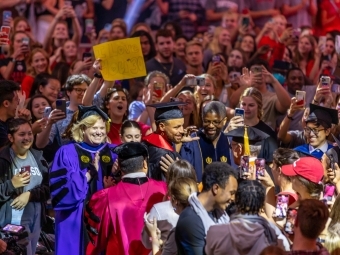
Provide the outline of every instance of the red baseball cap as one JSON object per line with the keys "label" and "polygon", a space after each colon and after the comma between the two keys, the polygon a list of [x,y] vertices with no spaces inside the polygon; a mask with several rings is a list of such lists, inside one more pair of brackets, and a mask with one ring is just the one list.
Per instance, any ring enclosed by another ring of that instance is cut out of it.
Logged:
{"label": "red baseball cap", "polygon": [[287,165],[282,166],[282,172],[284,175],[291,176],[297,176],[297,175],[301,176],[310,181],[318,184],[322,179],[324,174],[324,170],[321,162],[317,159],[313,157],[302,157],[294,162],[293,164]]}

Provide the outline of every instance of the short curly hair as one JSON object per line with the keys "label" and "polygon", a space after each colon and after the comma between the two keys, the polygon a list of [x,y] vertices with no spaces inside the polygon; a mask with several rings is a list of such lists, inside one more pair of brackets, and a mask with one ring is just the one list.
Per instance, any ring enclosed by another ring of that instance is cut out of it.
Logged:
{"label": "short curly hair", "polygon": [[212,188],[214,184],[218,184],[220,187],[224,189],[231,176],[237,179],[237,174],[235,170],[228,164],[223,162],[212,162],[212,163],[206,166],[202,177],[202,181],[203,187],[202,191],[204,192],[208,191]]}
{"label": "short curly hair", "polygon": [[245,180],[240,183],[239,184],[236,194],[235,199],[235,203],[237,208],[240,213],[245,214],[258,214],[263,207],[265,202],[266,192],[265,194],[265,189],[261,183],[255,180]]}
{"label": "short curly hair", "polygon": [[83,74],[77,74],[69,76],[66,82],[65,89],[68,91],[72,91],[74,87],[75,86],[79,85],[83,83],[86,83],[88,87],[89,86],[91,82],[91,79],[87,76]]}

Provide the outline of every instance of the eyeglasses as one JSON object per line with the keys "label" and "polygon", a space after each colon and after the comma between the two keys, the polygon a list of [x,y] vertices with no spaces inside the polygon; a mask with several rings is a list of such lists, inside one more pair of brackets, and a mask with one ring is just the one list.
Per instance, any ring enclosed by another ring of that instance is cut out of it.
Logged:
{"label": "eyeglasses", "polygon": [[217,126],[221,124],[224,119],[223,119],[219,121],[215,121],[203,120],[203,125],[208,126],[211,124],[214,124],[212,125]]}
{"label": "eyeglasses", "polygon": [[81,94],[86,92],[86,89],[75,88],[73,89],[78,95],[82,95]]}
{"label": "eyeglasses", "polygon": [[324,130],[326,129],[314,129],[307,127],[305,129],[304,127],[304,132],[309,135],[312,131],[314,133],[312,134],[318,135],[319,132]]}

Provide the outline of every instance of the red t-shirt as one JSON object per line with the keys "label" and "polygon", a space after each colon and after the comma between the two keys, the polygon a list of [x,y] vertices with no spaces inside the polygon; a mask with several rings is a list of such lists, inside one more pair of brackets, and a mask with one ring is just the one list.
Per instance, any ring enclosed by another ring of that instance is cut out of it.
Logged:
{"label": "red t-shirt", "polygon": [[336,18],[333,21],[322,27],[321,33],[324,35],[328,32],[334,30],[340,30],[340,18],[339,14],[340,8],[340,2],[338,3],[335,1],[326,0],[322,0],[320,6],[321,11],[325,11],[327,14],[326,19],[328,19],[334,17]]}

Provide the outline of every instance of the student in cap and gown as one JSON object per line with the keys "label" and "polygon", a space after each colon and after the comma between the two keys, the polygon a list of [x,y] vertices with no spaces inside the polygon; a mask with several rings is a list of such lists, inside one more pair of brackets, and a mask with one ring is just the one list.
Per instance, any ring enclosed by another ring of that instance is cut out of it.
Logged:
{"label": "student in cap and gown", "polygon": [[232,138],[231,141],[231,149],[235,164],[239,167],[240,166],[241,158],[244,154],[251,157],[264,158],[267,164],[266,169],[269,175],[273,178],[271,171],[268,165],[272,162],[273,154],[277,147],[277,143],[267,134],[253,127],[246,126],[240,127],[226,133],[227,136]]}
{"label": "student in cap and gown", "polygon": [[331,131],[332,124],[338,125],[338,114],[337,110],[320,106],[314,104],[310,104],[310,114],[306,121],[306,126],[304,132],[307,137],[308,144],[304,144],[293,149],[296,151],[302,156],[311,156],[321,160],[323,154],[333,147],[327,140],[327,138]]}
{"label": "student in cap and gown", "polygon": [[87,255],[97,255],[106,249],[106,254],[125,255],[147,255],[151,251],[144,247],[140,239],[140,234],[144,226],[144,214],[150,211],[153,205],[162,201],[167,191],[166,184],[161,181],[156,181],[147,177],[148,166],[147,162],[148,152],[144,144],[135,142],[125,143],[113,149],[118,155],[118,162],[119,168],[122,174],[122,179],[117,185],[98,192],[93,195],[86,209],[85,215],[88,226],[87,227],[91,241],[87,248]]}
{"label": "student in cap and gown", "polygon": [[160,160],[168,154],[174,161],[178,158],[184,159],[193,165],[196,172],[198,181],[201,181],[203,170],[201,153],[198,146],[194,145],[189,147],[183,146],[183,137],[189,143],[200,138],[193,138],[184,133],[187,131],[183,129],[184,118],[182,113],[178,106],[184,105],[187,103],[176,101],[175,102],[161,103],[151,105],[147,105],[156,108],[154,116],[156,124],[157,130],[153,133],[145,137],[143,141],[146,146],[147,146],[149,154],[149,171],[148,176],[156,180],[166,180],[165,174],[161,167]]}
{"label": "student in cap and gown", "polygon": [[50,188],[52,199],[52,205],[55,211],[56,233],[56,246],[55,255],[74,254],[80,255],[85,254],[86,240],[84,234],[86,234],[83,227],[83,214],[84,204],[93,193],[104,188],[103,179],[110,175],[112,166],[117,157],[112,151],[115,146],[106,142],[107,135],[109,124],[109,117],[96,106],[86,107],[82,106],[78,106],[79,112],[78,117],[78,121],[74,126],[72,130],[72,137],[77,142],[62,146],[57,152],[54,159],[50,174]]}

